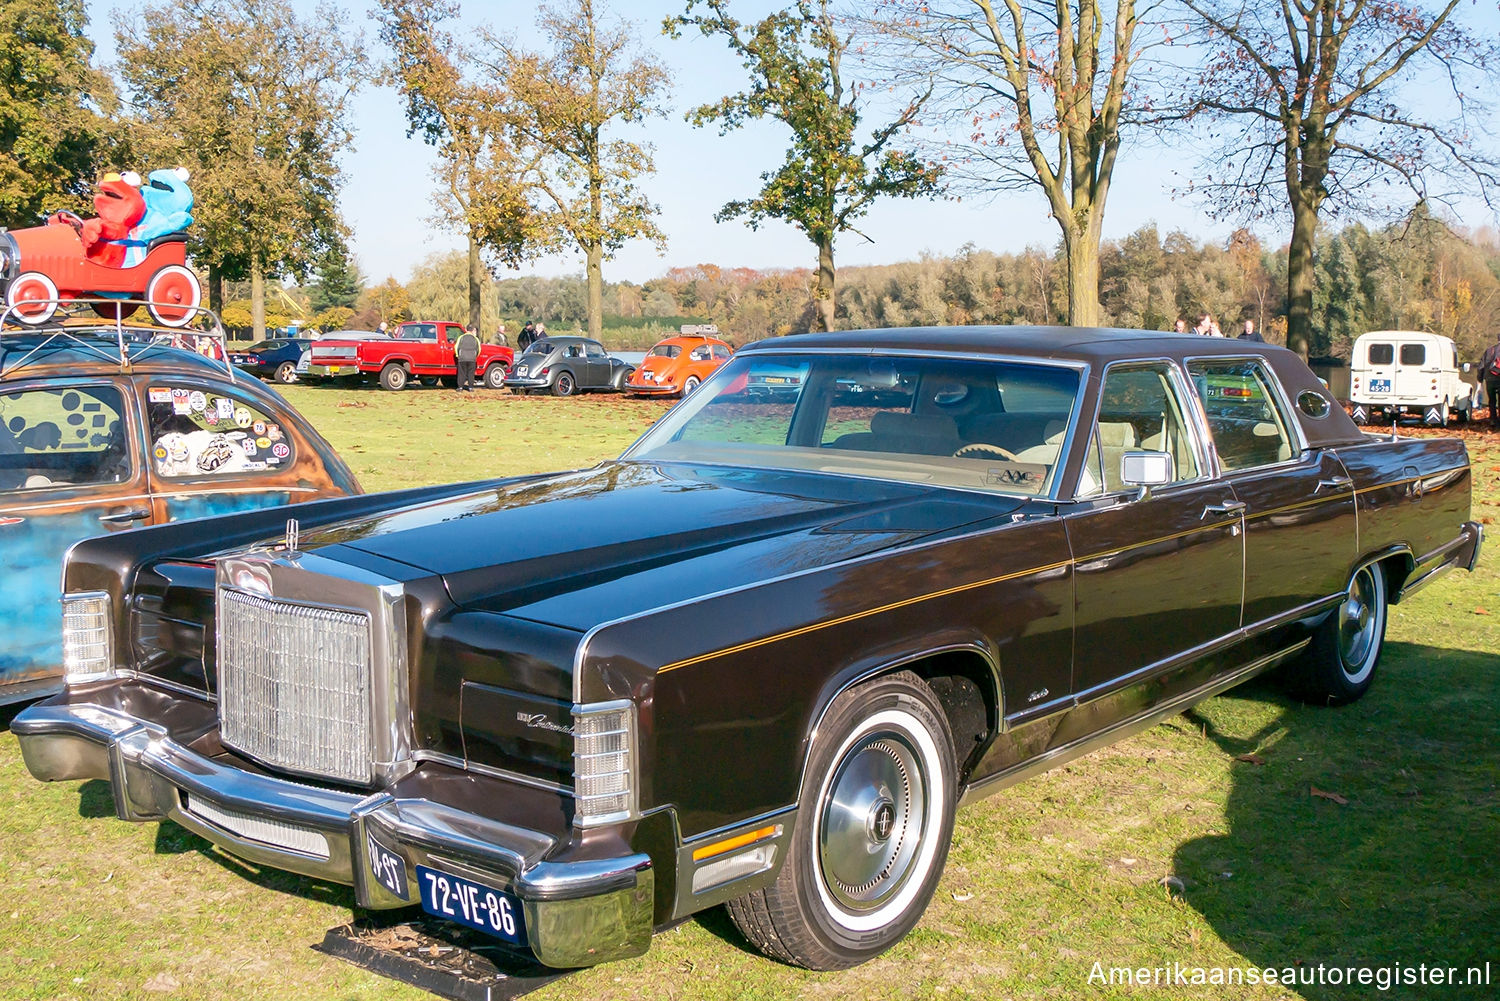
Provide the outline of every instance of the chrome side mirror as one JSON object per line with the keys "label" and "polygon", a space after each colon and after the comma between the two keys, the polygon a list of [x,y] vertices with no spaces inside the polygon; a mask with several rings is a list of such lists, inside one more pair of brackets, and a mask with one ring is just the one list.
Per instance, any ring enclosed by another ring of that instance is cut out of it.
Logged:
{"label": "chrome side mirror", "polygon": [[1171,453],[1155,451],[1125,451],[1121,458],[1121,482],[1127,486],[1140,487],[1142,497],[1147,495],[1152,487],[1166,484],[1172,482],[1175,476],[1174,461]]}

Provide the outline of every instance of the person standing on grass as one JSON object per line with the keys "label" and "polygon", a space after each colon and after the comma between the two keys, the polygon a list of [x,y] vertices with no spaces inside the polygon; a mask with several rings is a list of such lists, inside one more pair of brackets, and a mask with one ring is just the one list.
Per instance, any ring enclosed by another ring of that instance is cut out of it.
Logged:
{"label": "person standing on grass", "polygon": [[1496,341],[1486,349],[1479,366],[1479,377],[1487,395],[1490,414],[1490,421],[1492,428],[1500,428],[1500,335]]}
{"label": "person standing on grass", "polygon": [[1264,338],[1259,334],[1255,328],[1255,321],[1247,317],[1243,322],[1243,328],[1237,339],[1259,342],[1264,342]]}
{"label": "person standing on grass", "polygon": [[474,387],[476,364],[480,351],[480,342],[473,326],[468,326],[457,340],[454,347],[459,392],[471,392]]}

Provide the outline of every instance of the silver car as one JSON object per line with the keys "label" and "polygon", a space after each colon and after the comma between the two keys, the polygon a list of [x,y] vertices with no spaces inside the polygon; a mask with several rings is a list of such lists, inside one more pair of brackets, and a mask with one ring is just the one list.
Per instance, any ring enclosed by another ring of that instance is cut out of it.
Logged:
{"label": "silver car", "polygon": [[634,369],[632,365],[610,355],[598,341],[581,337],[549,337],[533,342],[517,360],[503,384],[518,392],[549,391],[556,396],[570,396],[579,391],[592,390],[620,391]]}

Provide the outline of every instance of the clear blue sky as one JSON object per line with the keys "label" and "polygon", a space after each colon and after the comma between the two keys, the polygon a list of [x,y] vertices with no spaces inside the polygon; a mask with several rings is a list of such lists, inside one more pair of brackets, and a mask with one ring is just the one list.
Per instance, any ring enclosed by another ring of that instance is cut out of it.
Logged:
{"label": "clear blue sky", "polygon": [[[641,41],[666,63],[674,84],[667,116],[636,127],[634,138],[654,144],[657,173],[641,185],[662,210],[657,221],[669,240],[664,257],[644,242],[626,246],[605,268],[606,280],[643,282],[673,267],[702,263],[760,268],[809,267],[815,262],[811,243],[791,226],[771,221],[755,232],[739,221],[716,223],[712,216],[726,201],[752,196],[759,188],[759,175],[782,162],[786,131],[776,123],[757,123],[722,138],[714,128],[696,129],[683,121],[684,110],[744,88],[744,71],[722,43],[691,34],[675,42],[660,34],[662,18],[683,11],[683,0],[612,0],[612,12],[634,23]],[[341,198],[342,214],[353,230],[352,247],[369,282],[408,279],[414,266],[431,254],[463,247],[459,235],[431,227],[434,155],[427,145],[406,137],[403,110],[394,90],[370,87],[358,96],[354,109],[355,147],[343,160],[347,179]],[[884,264],[916,258],[925,252],[948,255],[966,244],[1000,252],[1055,245],[1059,233],[1038,191],[1000,194],[991,201],[882,201],[859,226],[873,243],[848,233],[838,243],[838,265]],[[1193,156],[1152,146],[1126,150],[1116,173],[1105,220],[1105,238],[1121,236],[1155,220],[1163,234],[1179,228],[1198,240],[1223,240],[1231,227],[1214,223],[1191,201],[1171,199],[1170,188],[1182,183],[1173,170],[1193,167]],[[465,21],[532,36],[535,7],[529,3],[465,3]],[[91,0],[91,33],[105,62],[114,59],[110,11],[121,4]],[[581,256],[565,253],[539,262],[520,273],[550,275],[582,273]],[[373,59],[381,56],[365,1],[344,4],[365,34]],[[762,0],[748,0],[735,6],[741,18],[779,6]],[[1259,232],[1269,243],[1285,239],[1283,233],[1264,225]],[[1479,226],[1492,221],[1476,211],[1468,223]],[[314,6],[307,0],[293,0],[300,10]]]}

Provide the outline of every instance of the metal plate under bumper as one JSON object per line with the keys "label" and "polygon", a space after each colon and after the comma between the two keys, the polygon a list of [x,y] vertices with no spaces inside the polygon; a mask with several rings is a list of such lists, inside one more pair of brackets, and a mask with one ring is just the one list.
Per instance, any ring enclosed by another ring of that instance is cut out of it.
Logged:
{"label": "metal plate under bumper", "polygon": [[[201,755],[174,741],[160,726],[91,704],[70,705],[54,700],[29,707],[11,722],[29,772],[43,781],[101,778],[110,780],[118,818],[133,821],[169,819],[247,861],[354,886],[359,906],[375,910],[413,906],[420,898],[415,869],[419,864],[461,873],[520,897],[529,946],[540,963],[562,969],[644,954],[652,934],[654,875],[646,854],[573,862],[551,862],[544,858],[556,845],[551,837],[421,799],[398,799],[384,792],[366,795],[322,788],[252,773]],[[382,882],[371,865],[371,839],[401,856],[408,884],[404,895]],[[323,846],[313,852],[304,847],[310,839],[260,840],[251,835],[288,829],[322,835]]]}

